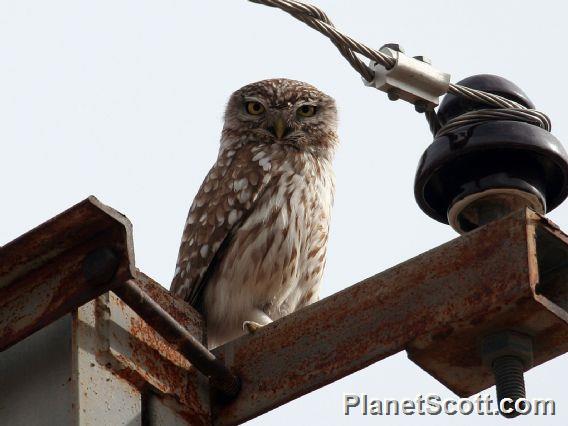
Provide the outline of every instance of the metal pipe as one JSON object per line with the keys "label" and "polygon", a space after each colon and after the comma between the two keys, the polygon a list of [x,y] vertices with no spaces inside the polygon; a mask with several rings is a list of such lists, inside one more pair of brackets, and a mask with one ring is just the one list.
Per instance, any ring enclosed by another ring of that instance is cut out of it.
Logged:
{"label": "metal pipe", "polygon": [[147,294],[139,287],[135,280],[131,279],[118,285],[112,289],[120,298],[163,337],[166,341],[172,345],[202,373],[210,379],[211,385],[230,398],[234,398],[240,390],[240,380],[224,364],[187,330]]}

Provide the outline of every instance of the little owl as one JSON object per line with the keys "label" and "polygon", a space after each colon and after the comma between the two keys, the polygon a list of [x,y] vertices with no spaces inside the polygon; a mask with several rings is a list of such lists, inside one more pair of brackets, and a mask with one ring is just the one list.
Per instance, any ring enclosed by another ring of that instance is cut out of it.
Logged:
{"label": "little owl", "polygon": [[306,83],[285,79],[272,79],[249,84],[232,94],[226,108],[218,158],[202,184],[189,211],[183,234],[171,290],[202,312],[206,320],[209,347],[215,347],[290,313],[317,300],[325,261],[331,209],[334,195],[334,176],[331,164],[338,141],[336,130],[336,106],[332,98]]}

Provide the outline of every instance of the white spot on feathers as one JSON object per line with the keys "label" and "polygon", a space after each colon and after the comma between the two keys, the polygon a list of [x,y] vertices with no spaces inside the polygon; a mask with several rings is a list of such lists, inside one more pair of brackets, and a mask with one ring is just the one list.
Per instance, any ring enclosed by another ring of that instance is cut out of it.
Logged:
{"label": "white spot on feathers", "polygon": [[252,159],[252,161],[257,161],[261,159],[266,156],[266,153],[264,151],[260,151],[254,155]]}
{"label": "white spot on feathers", "polygon": [[251,195],[251,191],[248,189],[244,189],[246,190],[241,191],[238,196],[239,201],[244,204],[245,203],[248,201]]}
{"label": "white spot on feathers", "polygon": [[224,213],[221,209],[217,209],[216,214],[217,221],[218,225],[222,225],[224,223],[225,217]]}
{"label": "white spot on feathers", "polygon": [[245,177],[234,182],[233,187],[235,192],[239,192],[246,188],[248,185],[248,181]]}
{"label": "white spot on feathers", "polygon": [[264,171],[266,171],[270,170],[271,166],[270,159],[269,157],[264,157],[259,161],[259,165],[263,168]]}
{"label": "white spot on feathers", "polygon": [[229,214],[228,218],[228,222],[231,227],[238,219],[238,217],[239,215],[237,210],[233,209]]}

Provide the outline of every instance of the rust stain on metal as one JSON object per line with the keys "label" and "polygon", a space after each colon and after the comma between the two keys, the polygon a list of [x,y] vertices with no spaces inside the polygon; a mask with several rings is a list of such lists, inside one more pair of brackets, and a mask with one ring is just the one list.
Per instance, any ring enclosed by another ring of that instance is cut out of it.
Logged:
{"label": "rust stain on metal", "polygon": [[129,330],[133,337],[130,341],[132,361],[147,371],[147,377],[149,382],[155,383],[162,392],[176,395],[183,399],[183,380],[191,365],[178,352],[169,345],[151,328],[142,320],[137,318],[131,318],[131,326]]}
{"label": "rust stain on metal", "polygon": [[[195,379],[196,371],[187,360],[173,345],[169,343],[128,305],[112,292],[96,302],[106,307],[95,310],[98,334],[107,339],[106,348],[100,357],[100,362],[105,363],[107,359],[108,368],[116,375],[132,384],[142,392],[146,392],[150,387],[156,393],[164,396],[168,395],[180,405],[176,409],[186,417],[191,407],[195,408],[195,417],[209,415],[209,399],[202,396],[204,392],[208,393],[208,384]],[[176,299],[150,278],[138,272],[137,280],[137,284],[154,297],[156,302],[160,303],[165,310],[183,325],[194,332],[199,339],[203,338],[203,321],[200,314],[184,302]]]}
{"label": "rust stain on metal", "polygon": [[134,274],[131,225],[124,216],[99,202],[95,197],[89,198],[0,248],[0,350],[4,350],[65,314],[106,291],[113,283],[88,282],[85,278],[82,268],[83,261],[89,252],[100,247],[111,247],[121,259],[114,278],[118,280],[130,279]]}
{"label": "rust stain on metal", "polygon": [[[183,405],[179,405],[177,400],[173,399],[167,395],[155,395],[161,402],[164,405],[171,409],[189,425],[194,426],[210,426],[212,423],[209,409],[204,407],[200,400],[200,396],[196,395],[187,403]],[[192,386],[196,386],[195,377],[191,377],[190,380]]]}
{"label": "rust stain on metal", "polygon": [[[189,362],[176,350],[169,344],[151,327],[141,318],[133,315],[130,319],[130,326],[128,330],[135,339],[131,339],[131,344],[133,351],[139,348],[143,344],[152,348],[160,355],[160,359],[164,358],[168,360],[179,367],[188,369],[190,366]],[[123,309],[127,306],[123,301],[119,300],[116,302],[119,303]]]}
{"label": "rust stain on metal", "polygon": [[[104,294],[106,302],[97,300],[93,318],[99,342],[102,346],[96,350],[97,359],[119,377],[134,385],[140,391],[146,391],[150,386],[165,397],[169,395],[178,402],[177,410],[187,415],[192,406],[195,413],[194,419],[209,418],[209,400],[203,396],[204,389],[208,393],[208,385],[194,378],[195,372],[186,359],[140,318],[115,297],[109,298],[108,290],[134,277],[146,293],[199,340],[203,339],[203,321],[200,315],[183,301],[176,298],[148,277],[135,269],[131,225],[123,215],[102,204],[94,196],[85,200],[6,245],[0,248],[0,350],[6,349],[64,314],[75,311],[83,304]],[[122,312],[121,318],[112,317],[108,305],[110,299]],[[116,259],[117,265],[105,269],[100,260]],[[95,252],[107,255],[103,257],[90,255]],[[114,322],[126,318],[126,323]]]}
{"label": "rust stain on metal", "polygon": [[136,281],[142,290],[145,292],[200,341],[204,341],[203,329],[204,331],[204,321],[200,313],[186,302],[177,296],[172,294],[149,277],[137,270],[136,277]]}
{"label": "rust stain on metal", "polygon": [[[528,324],[536,319],[543,329],[536,342],[544,344],[541,360],[568,349],[568,337],[559,348],[552,349],[552,340],[546,340],[546,333],[558,328],[560,334],[566,333],[566,328],[558,325],[558,318],[534,301],[529,270],[527,212],[522,211],[456,239],[331,296],[302,310],[264,327],[251,336],[244,336],[215,350],[240,377],[243,385],[238,399],[225,405],[217,403],[214,408],[215,425],[235,424],[247,420],[402,350],[408,349],[409,357],[461,396],[488,386],[486,372],[479,368],[475,342],[479,334],[496,327]],[[471,387],[462,385],[471,382]]]}
{"label": "rust stain on metal", "polygon": [[[520,211],[365,280],[319,302],[216,349],[213,353],[241,378],[242,388],[238,398],[230,402],[214,399],[214,423],[222,425],[242,422],[405,349],[411,359],[460,396],[468,396],[492,385],[492,374],[482,365],[478,348],[480,337],[498,329],[513,328],[531,335],[535,343],[535,366],[568,351],[568,236],[547,220],[529,211]],[[59,317],[103,293],[105,301],[94,314],[97,335],[103,340],[96,357],[118,376],[145,392],[150,388],[190,424],[210,424],[209,385],[177,348],[179,334],[200,348],[193,340],[203,341],[203,319],[195,310],[134,268],[131,227],[126,218],[93,198],[89,198],[0,249],[0,350],[8,347]],[[110,247],[120,260],[114,279],[108,283],[89,282],[82,269],[85,256],[102,247]],[[108,290],[126,279],[153,309],[139,310],[146,321]],[[166,340],[150,324],[171,331]],[[168,325],[159,322],[168,318]]]}
{"label": "rust stain on metal", "polygon": [[[524,229],[518,235],[525,235],[526,245],[519,244],[518,249],[512,252],[511,262],[526,263],[521,277],[506,271],[500,271],[499,281],[504,283],[516,281],[523,284],[523,288],[518,294],[507,297],[507,292],[503,285],[490,286],[480,283],[479,288],[491,287],[486,291],[493,291],[495,296],[500,303],[486,309],[470,319],[468,323],[455,321],[452,325],[456,332],[442,339],[434,340],[433,335],[422,336],[411,343],[408,349],[409,357],[433,376],[463,398],[478,392],[494,384],[493,373],[481,362],[480,342],[484,335],[497,330],[510,329],[518,330],[532,336],[536,349],[534,362],[535,366],[554,358],[568,350],[568,326],[563,316],[567,313],[562,309],[552,309],[552,303],[545,296],[537,294],[538,282],[547,267],[545,266],[551,250],[562,251],[561,247],[567,243],[566,236],[555,226],[551,226],[549,221],[530,211],[526,211],[519,217]],[[554,295],[561,299],[568,295],[567,286],[562,286],[554,290],[560,290],[561,295]],[[547,263],[552,262],[554,268],[560,267],[562,261],[555,257]],[[479,298],[474,298],[465,302],[474,305],[480,305]],[[568,277],[568,267],[563,272],[564,284]],[[550,237],[541,236],[543,232],[552,232]],[[568,245],[564,250],[566,260],[568,260]]]}
{"label": "rust stain on metal", "polygon": [[[97,333],[107,340],[104,351],[100,358],[102,363],[106,359],[110,359],[109,368],[118,376],[128,381],[141,390],[147,388],[148,384],[161,393],[171,395],[183,404],[188,403],[191,398],[186,392],[188,375],[192,368],[189,362],[170,344],[118,297],[110,293],[106,303],[108,308],[95,311],[98,315],[96,323],[99,330]],[[186,318],[184,322],[195,324],[201,322],[200,318],[188,318],[194,315],[194,311],[187,310],[185,314],[179,309],[177,316]]]}

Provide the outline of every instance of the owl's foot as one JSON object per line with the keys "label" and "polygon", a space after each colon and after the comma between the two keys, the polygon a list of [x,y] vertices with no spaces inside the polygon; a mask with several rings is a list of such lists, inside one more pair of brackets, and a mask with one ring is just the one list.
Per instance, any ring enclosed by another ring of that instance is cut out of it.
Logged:
{"label": "owl's foot", "polygon": [[264,325],[262,325],[253,321],[244,321],[243,324],[243,331],[248,332],[246,333],[252,334],[254,333]]}

